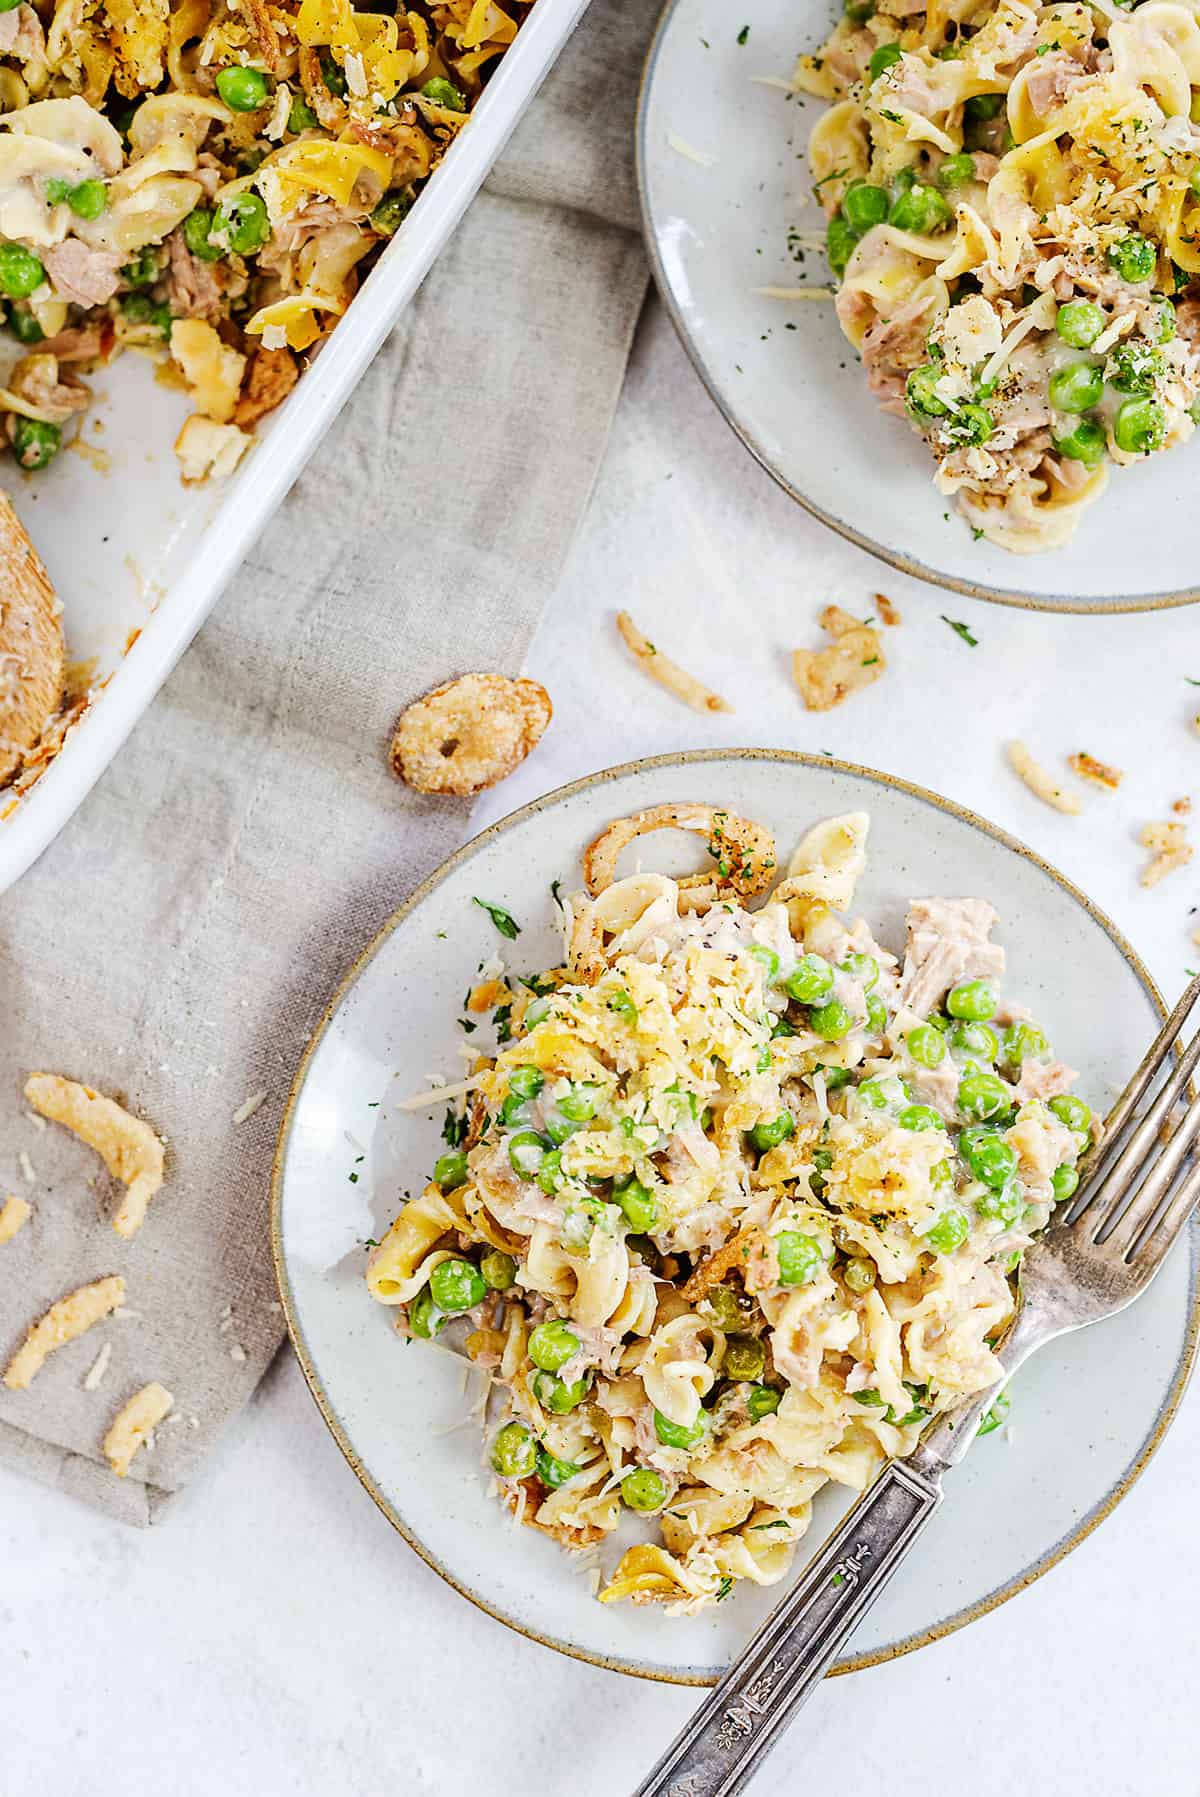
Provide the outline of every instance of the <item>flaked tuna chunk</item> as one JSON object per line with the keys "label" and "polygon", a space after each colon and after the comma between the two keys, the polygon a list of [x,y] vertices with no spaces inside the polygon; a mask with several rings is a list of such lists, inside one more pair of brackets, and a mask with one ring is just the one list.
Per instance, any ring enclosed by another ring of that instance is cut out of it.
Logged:
{"label": "flaked tuna chunk", "polygon": [[912,901],[907,922],[908,936],[899,997],[900,1003],[924,1016],[937,1007],[947,991],[961,980],[969,978],[1001,979],[1005,968],[1005,951],[987,939],[997,919],[995,908],[983,899],[924,899]]}

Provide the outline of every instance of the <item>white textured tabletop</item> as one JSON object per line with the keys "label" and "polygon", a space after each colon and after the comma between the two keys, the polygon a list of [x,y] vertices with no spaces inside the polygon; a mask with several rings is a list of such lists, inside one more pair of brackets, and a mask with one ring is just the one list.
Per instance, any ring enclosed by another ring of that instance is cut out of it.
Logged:
{"label": "white textured tabletop", "polygon": [[[706,744],[783,746],[830,752],[928,785],[1015,832],[1079,882],[1129,935],[1171,997],[1200,958],[1188,909],[1200,899],[1196,868],[1141,890],[1137,830],[1187,793],[1200,801],[1200,687],[1200,609],[1103,620],[1045,616],[990,606],[913,585],[821,530],[756,468],[712,409],[656,307],[645,319],[604,470],[570,567],[529,658],[555,700],[556,724],[533,758],[480,810],[481,823],[570,778],[633,756]],[[442,1586],[378,1515],[325,1430],[291,1359],[284,1355],[202,1479],[162,1528],[138,1534],[11,1476],[0,1476],[0,1684],[6,1695],[0,1797],[42,1788],[55,1796],[338,1797],[385,1791],[454,1797],[478,1788],[623,1797],[682,1722],[694,1696],[575,1664],[510,1633]],[[763,1797],[820,1789],[1006,1797],[1022,1789],[1073,1797],[1194,1793],[1200,1782],[1200,1711],[1195,1702],[1195,1611],[1200,1575],[1194,1492],[1200,1468],[1200,1402],[1189,1398],[1149,1468],[1114,1514],[1044,1580],[964,1631],[892,1664],[826,1683],[753,1787]],[[790,649],[820,643],[815,614],[831,598],[864,616],[880,588],[902,609],[885,680],[827,715],[804,712],[789,680]],[[1017,735],[1051,767],[1079,748],[1128,770],[1116,798],[1091,791],[1083,818],[1062,818],[1033,798],[1006,769],[1001,745]],[[630,666],[611,622],[618,605],[738,707],[708,720],[687,712]],[[967,621],[979,644],[970,648],[941,617]]]}

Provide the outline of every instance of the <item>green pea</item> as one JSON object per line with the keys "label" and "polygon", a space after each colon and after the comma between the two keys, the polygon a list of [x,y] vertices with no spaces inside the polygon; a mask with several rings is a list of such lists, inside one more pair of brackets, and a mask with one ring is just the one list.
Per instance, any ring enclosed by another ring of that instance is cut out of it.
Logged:
{"label": "green pea", "polygon": [[859,239],[839,212],[829,220],[826,233],[826,253],[831,271],[838,277],[842,275]]}
{"label": "green pea", "polygon": [[777,1146],[794,1134],[795,1124],[791,1111],[783,1110],[773,1120],[758,1123],[748,1132],[752,1146],[761,1152],[765,1152]]}
{"label": "green pea", "polygon": [[461,112],[466,110],[465,96],[447,78],[435,77],[428,80],[420,90],[423,96],[450,110]]}
{"label": "green pea", "polygon": [[1013,1183],[997,1189],[991,1189],[976,1200],[976,1210],[981,1217],[998,1220],[1008,1227],[1018,1220],[1024,1208],[1024,1201]]}
{"label": "green pea", "polygon": [[493,1250],[481,1258],[479,1270],[488,1288],[497,1291],[506,1291],[514,1285],[516,1273],[516,1263],[512,1256],[502,1251]]}
{"label": "green pea", "polygon": [[889,206],[887,193],[884,188],[864,181],[855,181],[847,188],[842,201],[842,213],[847,223],[857,236],[862,236],[867,231],[887,218]]}
{"label": "green pea", "polygon": [[957,1097],[958,1108],[964,1115],[981,1121],[998,1116],[1009,1108],[1012,1100],[1012,1089],[997,1075],[981,1071],[968,1074],[960,1081]]}
{"label": "green pea", "polygon": [[1043,1031],[1035,1024],[1021,1022],[1009,1026],[1005,1032],[1003,1042],[1003,1058],[1006,1065],[1018,1067],[1027,1059],[1045,1059],[1050,1053],[1049,1043]]}
{"label": "green pea", "polygon": [[531,1030],[544,1021],[550,1014],[550,999],[544,996],[536,999],[526,1010],[524,1020],[527,1029]]}
{"label": "green pea", "polygon": [[974,157],[968,152],[964,151],[946,158],[937,170],[936,178],[940,186],[947,190],[975,180],[975,168]]}
{"label": "green pea", "polygon": [[638,1467],[625,1474],[621,1482],[621,1494],[624,1503],[634,1511],[648,1513],[660,1509],[667,1499],[667,1486],[660,1474],[650,1467]]}
{"label": "green pea", "polygon": [[575,1124],[590,1120],[595,1117],[596,1103],[595,1094],[585,1087],[580,1086],[574,1088],[557,1101],[557,1108],[568,1121]]}
{"label": "green pea", "polygon": [[852,952],[844,960],[837,964],[839,970],[848,974],[859,982],[865,992],[871,991],[877,984],[880,976],[879,964],[874,957],[864,953]]}
{"label": "green pea", "polygon": [[541,1092],[545,1084],[545,1077],[538,1068],[531,1066],[520,1066],[511,1070],[509,1077],[509,1093],[515,1094],[523,1101],[531,1100]]}
{"label": "green pea", "polygon": [[755,1385],[747,1395],[747,1408],[750,1420],[756,1422],[778,1411],[782,1394],[777,1389],[763,1385]]}
{"label": "green pea", "polygon": [[1153,399],[1143,397],[1126,399],[1119,407],[1113,423],[1113,437],[1118,448],[1127,453],[1144,454],[1159,449],[1164,441],[1166,421],[1162,406]]}
{"label": "green pea", "polygon": [[954,214],[939,188],[918,182],[894,200],[889,215],[889,222],[898,229],[921,234],[935,233],[944,229],[951,223]]}
{"label": "green pea", "polygon": [[824,1040],[835,1041],[844,1038],[853,1029],[854,1019],[848,1008],[838,1000],[831,1000],[811,1010],[809,1019],[810,1029]]}
{"label": "green pea", "polygon": [[424,1339],[432,1339],[447,1320],[433,1300],[429,1286],[427,1283],[408,1304],[407,1313],[409,1327],[413,1334]]}
{"label": "green pea", "polygon": [[636,1023],[638,1014],[636,1005],[628,993],[623,990],[617,990],[608,1000],[608,1009],[617,1015],[626,1018],[631,1025]]}
{"label": "green pea", "polygon": [[811,1235],[795,1231],[784,1231],[773,1237],[780,1273],[780,1283],[785,1286],[805,1285],[817,1278],[826,1263],[820,1245]]}
{"label": "green pea", "polygon": [[1154,245],[1143,236],[1137,233],[1131,234],[1111,244],[1106,253],[1109,264],[1124,281],[1135,284],[1149,280],[1156,267],[1157,255]]}
{"label": "green pea", "polygon": [[699,1409],[694,1424],[690,1426],[676,1424],[655,1407],[654,1412],[654,1427],[659,1440],[668,1447],[687,1449],[694,1447],[704,1436],[708,1428],[708,1415],[703,1409]]}
{"label": "green pea", "polygon": [[551,1489],[558,1489],[579,1472],[580,1468],[578,1464],[556,1458],[539,1444],[536,1459],[536,1471],[543,1484]]}
{"label": "green pea", "polygon": [[1107,449],[1107,440],[1103,428],[1093,420],[1084,419],[1080,421],[1070,433],[1054,440],[1056,449],[1067,458],[1082,461],[1087,467],[1094,467],[1104,460]]}
{"label": "green pea", "polygon": [[741,1331],[745,1320],[741,1307],[733,1290],[728,1285],[717,1285],[710,1288],[704,1300],[719,1326],[726,1332]]}
{"label": "green pea", "polygon": [[223,253],[220,246],[211,243],[210,237],[214,222],[214,216],[211,210],[197,206],[183,221],[184,244],[192,255],[204,261],[218,261]]}
{"label": "green pea", "polygon": [[523,1180],[536,1178],[543,1164],[549,1145],[548,1141],[532,1129],[523,1129],[510,1136],[508,1144],[508,1157],[513,1168]]}
{"label": "green pea", "polygon": [[985,1022],[994,1016],[998,1007],[998,1001],[991,985],[982,980],[968,980],[953,987],[947,996],[946,1009],[952,1018],[975,1022]]}
{"label": "green pea", "polygon": [[158,278],[158,258],[153,246],[146,246],[128,263],[121,268],[120,273],[128,286],[138,288],[153,285]]}
{"label": "green pea", "polygon": [[552,1196],[558,1193],[567,1180],[561,1165],[561,1152],[555,1148],[545,1154],[537,1173],[537,1182],[543,1191]]}
{"label": "green pea", "polygon": [[577,1407],[587,1396],[590,1381],[586,1375],[572,1384],[566,1384],[549,1372],[537,1372],[532,1382],[533,1393],[539,1404],[555,1414],[566,1414]]}
{"label": "green pea", "polygon": [[1071,1164],[1064,1163],[1057,1167],[1051,1176],[1051,1183],[1055,1203],[1061,1203],[1073,1196],[1079,1185],[1079,1174]]}
{"label": "green pea", "polygon": [[816,1070],[824,1073],[826,1092],[834,1092],[843,1088],[853,1082],[853,1074],[850,1069],[839,1066],[821,1066]]}
{"label": "green pea", "polygon": [[974,1023],[956,1019],[946,1032],[946,1040],[952,1049],[979,1059],[994,1061],[999,1055],[1000,1043],[995,1031],[987,1023]]}
{"label": "green pea", "polygon": [[470,1261],[456,1258],[441,1262],[431,1272],[429,1283],[431,1295],[438,1308],[450,1316],[472,1309],[486,1297],[487,1287],[477,1267]]}
{"label": "green pea", "polygon": [[908,1032],[905,1038],[905,1046],[912,1059],[919,1065],[928,1069],[934,1069],[943,1062],[946,1052],[946,1044],[941,1032],[927,1024],[919,1024]]}
{"label": "green pea", "polygon": [[514,1421],[499,1430],[493,1441],[491,1452],[491,1466],[501,1478],[525,1478],[534,1473],[537,1465],[537,1442],[526,1424]]}
{"label": "green pea", "polygon": [[14,415],[12,444],[15,458],[20,467],[29,471],[42,471],[53,459],[61,446],[61,427],[56,424]]}
{"label": "green pea", "polygon": [[901,46],[895,42],[878,46],[870,57],[868,67],[870,83],[876,81],[885,70],[901,60],[902,54]]}
{"label": "green pea", "polygon": [[258,110],[266,103],[269,93],[269,86],[266,76],[259,70],[247,67],[235,66],[222,69],[216,74],[216,88],[221,99],[235,112],[250,112]]}
{"label": "green pea", "polygon": [[958,1209],[951,1208],[943,1212],[934,1225],[925,1235],[925,1240],[937,1254],[948,1254],[954,1252],[966,1239],[969,1232],[969,1223],[965,1213]]}
{"label": "green pea", "polygon": [[0,243],[0,290],[11,298],[27,298],[46,282],[45,270],[39,258],[21,244],[10,242]]}
{"label": "green pea", "polygon": [[1112,351],[1105,369],[1106,378],[1121,393],[1140,396],[1152,393],[1156,381],[1165,371],[1165,360],[1160,350],[1144,340],[1137,339],[1119,344]]}
{"label": "green pea", "polygon": [[651,1190],[636,1178],[632,1178],[618,1188],[614,1186],[613,1197],[633,1230],[642,1234],[652,1232],[659,1222],[658,1204]]}
{"label": "green pea", "polygon": [[120,307],[123,314],[132,323],[144,323],[150,321],[154,309],[154,303],[148,294],[141,292],[134,292],[121,296]]}
{"label": "green pea", "polygon": [[887,1010],[883,1001],[876,993],[870,992],[866,996],[867,1028],[872,1035],[881,1036],[887,1028]]}
{"label": "green pea", "polygon": [[31,345],[44,341],[44,331],[33,313],[26,308],[14,306],[9,309],[8,327],[22,344]]}
{"label": "green pea", "polygon": [[963,113],[964,119],[973,122],[987,122],[997,118],[1005,105],[1005,93],[983,93],[970,98],[964,103]]}
{"label": "green pea", "polygon": [[1014,1177],[1018,1158],[1011,1146],[993,1130],[982,1128],[970,1128],[962,1131],[959,1140],[959,1150],[974,1175],[991,1187],[998,1189],[1004,1187]]}
{"label": "green pea", "polygon": [[1089,348],[1105,327],[1105,316],[1100,307],[1091,301],[1075,300],[1060,306],[1056,316],[1056,331],[1063,341],[1074,348]]}
{"label": "green pea", "polygon": [[581,1347],[580,1340],[561,1319],[554,1318],[538,1324],[531,1332],[528,1341],[529,1356],[535,1367],[554,1374],[578,1353]]}
{"label": "green pea", "polygon": [[931,419],[945,416],[949,408],[934,390],[941,379],[943,371],[937,363],[926,363],[914,368],[907,377],[905,392],[907,409],[918,423],[926,423]]}
{"label": "green pea", "polygon": [[831,990],[834,983],[834,971],[830,963],[818,955],[809,953],[802,956],[784,982],[784,989],[792,999],[805,1004],[813,1004],[825,997]]}
{"label": "green pea", "polygon": [[225,236],[231,250],[242,256],[254,253],[266,243],[271,233],[269,218],[265,203],[257,193],[245,190],[220,204],[216,211],[213,229]]}
{"label": "green pea", "polygon": [[1159,319],[1158,340],[1160,344],[1172,341],[1177,336],[1177,322],[1175,306],[1168,298],[1162,302],[1159,309]]}
{"label": "green pea", "polygon": [[995,427],[992,415],[986,408],[974,402],[968,401],[959,404],[940,426],[941,433],[946,440],[955,445],[978,445],[988,441]]}
{"label": "green pea", "polygon": [[1063,1094],[1051,1098],[1048,1102],[1048,1109],[1071,1130],[1083,1133],[1090,1132],[1092,1121],[1092,1112],[1088,1105],[1076,1096]]}
{"label": "green pea", "polygon": [[898,1078],[888,1075],[876,1075],[858,1084],[856,1094],[859,1100],[871,1108],[882,1110],[907,1099],[909,1095],[904,1085]]}
{"label": "green pea", "polygon": [[765,970],[767,983],[772,983],[777,979],[780,969],[780,958],[776,951],[763,944],[755,943],[750,946],[748,951],[750,955],[761,962]]}
{"label": "green pea", "polygon": [[329,51],[322,51],[319,61],[323,83],[329,93],[336,98],[345,98],[348,90],[344,70]]}
{"label": "green pea", "polygon": [[76,215],[86,220],[95,220],[107,209],[108,195],[105,183],[98,179],[88,179],[74,186],[67,196],[69,206]]}
{"label": "green pea", "polygon": [[502,1121],[508,1125],[528,1123],[528,1101],[518,1093],[509,1091],[501,1102],[500,1113]]}
{"label": "green pea", "polygon": [[874,1262],[864,1257],[855,1256],[847,1260],[843,1268],[843,1278],[846,1284],[851,1290],[862,1293],[875,1285],[877,1274]]}
{"label": "green pea", "polygon": [[43,184],[43,197],[48,205],[57,205],[67,203],[71,190],[71,183],[63,177],[48,177]]}
{"label": "green pea", "polygon": [[743,1333],[736,1333],[727,1336],[724,1356],[721,1367],[722,1374],[727,1379],[738,1382],[751,1382],[759,1380],[765,1366],[765,1351],[763,1345],[755,1336]]}
{"label": "green pea", "polygon": [[1081,361],[1057,369],[1050,377],[1047,390],[1050,404],[1061,412],[1082,413],[1094,407],[1102,397],[1104,384],[1103,375],[1098,367]]}
{"label": "green pea", "polygon": [[303,99],[292,98],[288,118],[288,130],[295,134],[316,128],[318,124],[317,115]]}
{"label": "green pea", "polygon": [[943,1130],[947,1127],[943,1118],[933,1107],[923,1104],[913,1104],[901,1111],[897,1120],[900,1127],[913,1132],[935,1129]]}
{"label": "green pea", "polygon": [[434,1165],[434,1180],[443,1191],[454,1190],[466,1183],[468,1176],[468,1162],[466,1153],[460,1149],[454,1149],[440,1156]]}
{"label": "green pea", "polygon": [[874,9],[873,0],[843,0],[843,11],[846,18],[851,24],[860,25],[872,16]]}

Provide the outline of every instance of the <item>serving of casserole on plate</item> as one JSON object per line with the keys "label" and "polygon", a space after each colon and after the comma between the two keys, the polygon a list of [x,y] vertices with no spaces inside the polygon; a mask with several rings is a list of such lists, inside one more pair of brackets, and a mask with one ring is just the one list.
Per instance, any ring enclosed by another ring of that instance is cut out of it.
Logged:
{"label": "serving of casserole on plate", "polygon": [[[632,766],[579,783],[484,832],[419,891],[349,975],[298,1076],[275,1163],[274,1248],[289,1325],[309,1383],[339,1443],[384,1512],[441,1574],[495,1615],[552,1646],[647,1676],[703,1682],[730,1657],[805,1551],[886,1455],[908,1452],[926,1415],[979,1381],[1010,1308],[1022,1247],[1066,1189],[1092,1113],[1070,1083],[1102,1114],[1155,1014],[1152,992],[1127,944],[1068,884],[990,826],[886,777],[780,752],[711,753]],[[959,1501],[938,1518],[939,1548],[905,1574],[867,1624],[851,1664],[904,1650],[968,1620],[1055,1562],[1126,1490],[1171,1417],[1194,1350],[1195,1272],[1181,1256],[1139,1310],[1107,1325],[1103,1346],[1070,1344],[1019,1380],[1011,1417],[957,1476]],[[704,834],[699,872],[681,838],[642,827],[670,823]]]}

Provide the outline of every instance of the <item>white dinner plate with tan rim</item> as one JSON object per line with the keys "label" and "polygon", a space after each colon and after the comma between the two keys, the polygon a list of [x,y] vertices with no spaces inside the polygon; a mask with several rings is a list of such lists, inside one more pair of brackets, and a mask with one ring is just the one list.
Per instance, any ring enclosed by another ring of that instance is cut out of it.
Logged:
{"label": "white dinner plate with tan rim", "polygon": [[[633,1674],[683,1683],[711,1683],[782,1591],[745,1589],[697,1618],[666,1619],[656,1608],[600,1604],[570,1558],[538,1531],[520,1528],[486,1494],[478,1429],[452,1426],[465,1415],[464,1363],[428,1343],[404,1343],[364,1285],[365,1240],[381,1237],[406,1194],[421,1189],[437,1156],[444,1108],[401,1112],[396,1102],[428,1085],[430,1076],[462,1077],[460,1006],[480,963],[501,950],[514,972],[539,971],[560,959],[551,881],[574,887],[582,849],[609,820],[667,801],[712,802],[770,824],[783,854],[816,819],[859,808],[872,816],[868,866],[853,907],[872,920],[884,944],[901,949],[906,902],[915,895],[987,895],[998,907],[1010,970],[1006,990],[1030,1003],[1062,1056],[1082,1071],[1079,1091],[1104,1110],[1148,1044],[1160,1013],[1152,983],[1128,944],[1080,892],[1011,837],[934,795],[866,769],[795,753],[748,749],[662,757],[613,769],[560,789],[485,830],[425,882],[364,952],[335,995],[297,1074],[281,1131],[273,1179],[272,1244],[289,1330],[314,1398],[357,1477],[412,1548],[465,1596],[521,1633],[575,1656]],[[985,1438],[951,1479],[942,1512],[855,1637],[842,1671],[916,1648],[985,1612],[1053,1566],[1115,1506],[1155,1449],[1177,1408],[1196,1351],[1198,1238],[1178,1247],[1147,1296],[1117,1318],[1047,1348],[1017,1376],[1010,1426]],[[696,864],[694,839],[667,833],[639,841],[643,864],[677,872]],[[818,1496],[809,1542],[816,1546],[845,1507],[845,1495],[832,1489]],[[513,943],[501,939],[476,897],[507,907],[522,931]],[[603,1552],[606,1571],[621,1551],[615,1540]]]}
{"label": "white dinner plate with tan rim", "polygon": [[808,195],[807,141],[825,103],[782,91],[799,52],[817,48],[841,14],[840,0],[745,0],[733,11],[723,0],[668,0],[649,52],[637,120],[638,181],[645,236],[658,288],[691,359],[713,399],[749,450],[790,495],[838,532],[900,570],[976,597],[1037,609],[1100,612],[1159,608],[1200,599],[1200,571],[1190,526],[1200,462],[1200,440],[1113,473],[1106,493],[1085,512],[1073,543],[1042,555],[1015,555],[974,537],[957,511],[932,485],[933,459],[905,420],[883,414],[870,394],[857,355],[842,334],[830,300],[783,301],[759,290],[831,285],[823,250],[798,246],[792,231],[824,232],[824,215]]}

